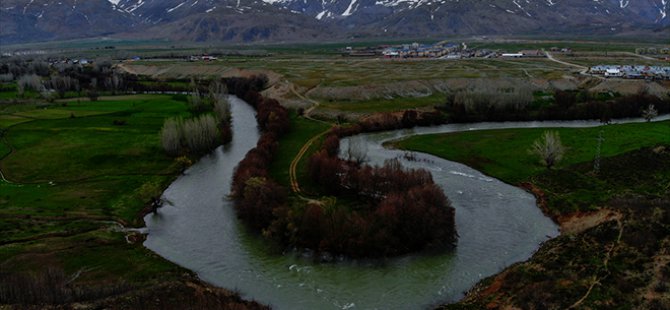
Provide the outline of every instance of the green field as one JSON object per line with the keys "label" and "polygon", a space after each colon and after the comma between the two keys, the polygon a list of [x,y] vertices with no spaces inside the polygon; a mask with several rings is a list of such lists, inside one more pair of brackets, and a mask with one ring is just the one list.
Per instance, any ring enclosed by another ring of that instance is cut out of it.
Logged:
{"label": "green field", "polygon": [[115,222],[131,226],[143,226],[140,212],[151,198],[160,196],[164,188],[181,172],[173,160],[165,155],[159,143],[159,132],[165,117],[189,115],[184,102],[174,100],[169,96],[150,96],[146,95],[102,99],[98,102],[74,101],[49,105],[0,106],[0,128],[4,133],[0,146],[0,168],[9,182],[0,182],[0,267],[3,271],[40,273],[50,269],[63,270],[68,276],[81,272],[75,284],[92,282],[96,285],[121,283],[132,286],[142,285],[163,279],[173,279],[184,273],[182,269],[156,256],[138,244],[128,244],[123,233],[114,231]]}
{"label": "green field", "polygon": [[[547,192],[549,212],[554,215],[581,210],[590,210],[600,207],[614,196],[623,193],[635,193],[643,195],[662,195],[667,189],[667,182],[670,178],[669,171],[652,171],[648,179],[641,177],[631,171],[631,178],[622,178],[616,171],[624,171],[622,167],[610,168],[603,166],[601,175],[593,175],[593,161],[596,156],[597,140],[602,129],[604,141],[602,145],[601,158],[605,159],[642,148],[660,145],[670,145],[670,121],[663,122],[610,125],[593,128],[544,128],[488,130],[417,136],[393,143],[396,147],[433,154],[440,157],[463,163],[487,174],[509,183],[531,182]],[[541,165],[538,156],[529,152],[531,144],[547,130],[553,130],[559,132],[563,144],[566,148],[565,156],[555,169],[548,170]],[[602,176],[615,173],[612,183]]]}
{"label": "green field", "polygon": [[592,128],[543,128],[470,131],[458,133],[427,135],[416,136],[396,143],[397,147],[428,153],[451,160],[463,163],[487,174],[513,184],[526,180],[546,170],[539,162],[539,158],[528,151],[532,143],[548,130],[557,131],[563,143],[567,148],[565,156],[558,168],[580,163],[592,161],[595,157],[599,132],[603,130],[602,157],[609,157],[629,151],[658,144],[670,144],[670,120],[656,123],[646,123],[611,125]]}

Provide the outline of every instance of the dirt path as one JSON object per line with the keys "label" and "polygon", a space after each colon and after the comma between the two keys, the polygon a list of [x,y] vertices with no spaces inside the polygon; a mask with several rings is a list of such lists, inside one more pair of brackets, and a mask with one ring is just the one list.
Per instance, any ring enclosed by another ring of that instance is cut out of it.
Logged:
{"label": "dirt path", "polygon": [[[294,158],[291,163],[289,169],[289,177],[292,191],[300,196],[301,198],[306,199],[306,198],[301,196],[302,191],[301,191],[299,183],[297,179],[297,166],[311,146],[312,144],[328,132],[330,128],[328,130],[324,131],[313,137],[304,144],[298,153]],[[303,100],[310,102],[313,104],[311,107],[304,111],[303,116],[307,119],[314,121],[321,122],[333,126],[334,124],[313,118],[309,115],[321,104],[317,101],[312,99],[305,96],[301,94],[297,91],[292,83],[291,83],[289,88],[292,93]]]}
{"label": "dirt path", "polygon": [[605,277],[609,274],[608,268],[608,264],[614,250],[619,246],[623,233],[624,228],[621,220],[618,217],[616,220],[619,231],[617,239],[615,243],[611,245],[611,246],[607,252],[603,261],[603,267],[605,271],[605,275],[599,278],[597,272],[593,277],[592,283],[586,293],[578,300],[567,309],[575,309],[579,307],[589,296],[595,286],[600,284],[601,279]]}
{"label": "dirt path", "polygon": [[571,63],[556,59],[553,55],[546,51],[544,51],[545,55],[547,56],[548,60],[561,64],[581,69],[584,74],[588,69],[588,67],[583,66]]}
{"label": "dirt path", "polygon": [[307,97],[304,95],[299,93],[295,88],[294,84],[289,82],[290,81],[285,81],[286,83],[290,85],[289,88],[291,92],[292,93],[296,96],[305,101],[308,102],[312,103],[312,106],[306,110],[304,112],[303,116],[308,119],[322,122],[322,121],[311,118],[311,114],[316,108],[320,106],[320,102],[317,101]]}
{"label": "dirt path", "polygon": [[297,179],[297,167],[300,161],[304,156],[314,142],[327,133],[331,129],[329,129],[313,137],[304,144],[298,153],[294,158],[291,163],[289,169],[289,175],[291,186],[293,192],[299,195],[302,193],[300,187],[299,183]]}

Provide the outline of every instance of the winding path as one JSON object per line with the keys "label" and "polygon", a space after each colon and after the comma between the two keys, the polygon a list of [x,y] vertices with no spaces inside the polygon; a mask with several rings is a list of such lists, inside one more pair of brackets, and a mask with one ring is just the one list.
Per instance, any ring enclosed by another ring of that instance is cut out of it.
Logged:
{"label": "winding path", "polygon": [[[302,193],[299,183],[297,179],[297,166],[311,146],[314,142],[327,133],[330,129],[326,130],[313,137],[304,144],[292,161],[289,168],[289,177],[291,186],[291,190],[303,199],[307,199],[301,195]],[[309,115],[321,104],[317,101],[312,99],[305,96],[301,94],[297,91],[292,83],[290,83],[290,89],[293,94],[300,98],[313,104],[311,107],[304,111],[303,117],[309,120],[320,122],[333,126],[334,124],[313,118]],[[288,81],[285,82],[289,83]]]}
{"label": "winding path", "polygon": [[297,179],[297,167],[299,163],[314,142],[316,141],[330,130],[329,129],[313,137],[304,144],[298,153],[294,158],[291,163],[289,169],[289,175],[291,187],[292,191],[300,196],[302,192],[299,183]]}

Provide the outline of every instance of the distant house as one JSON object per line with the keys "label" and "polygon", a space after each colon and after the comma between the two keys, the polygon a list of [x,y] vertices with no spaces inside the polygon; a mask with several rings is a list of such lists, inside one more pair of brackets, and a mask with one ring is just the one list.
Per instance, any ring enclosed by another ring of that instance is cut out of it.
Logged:
{"label": "distant house", "polygon": [[217,57],[205,55],[200,58],[204,61],[213,61],[218,59]]}
{"label": "distant house", "polygon": [[670,54],[670,48],[666,47],[667,48],[662,48],[660,51],[661,54]]}
{"label": "distant house", "polygon": [[618,68],[608,68],[605,73],[605,77],[621,77],[623,76],[623,72]]}
{"label": "distant house", "polygon": [[543,57],[546,55],[540,50],[523,50],[518,53],[523,55],[523,57]]}
{"label": "distant house", "polygon": [[624,70],[621,76],[622,76],[629,79],[641,79],[645,78],[645,74],[644,76],[640,71],[634,70]]}
{"label": "distant house", "polygon": [[390,48],[383,50],[383,52],[382,53],[384,57],[389,58],[395,58],[400,57],[400,54],[398,50],[394,48]]}
{"label": "distant house", "polygon": [[607,71],[607,67],[605,66],[594,66],[590,68],[589,72],[593,74],[598,74],[602,75],[603,74]]}
{"label": "distant house", "polygon": [[138,56],[134,56],[130,59],[133,61],[138,61],[142,59]]}
{"label": "distant house", "polygon": [[525,56],[521,53],[504,53],[500,56],[506,58],[521,58]]}

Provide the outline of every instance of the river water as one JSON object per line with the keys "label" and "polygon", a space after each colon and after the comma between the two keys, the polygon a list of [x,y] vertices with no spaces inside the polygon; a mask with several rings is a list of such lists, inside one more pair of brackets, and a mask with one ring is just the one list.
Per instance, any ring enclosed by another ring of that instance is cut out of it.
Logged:
{"label": "river water", "polygon": [[[416,152],[412,161],[401,159],[406,152],[383,149],[382,142],[417,134],[496,128],[569,126],[574,127],[596,126],[598,122],[544,122],[463,124],[359,135],[368,145],[368,156],[371,163],[382,163],[385,159],[400,158],[404,166],[431,170],[435,180],[443,189],[455,208],[457,228],[460,238],[454,251],[437,255],[412,255],[379,261],[342,261],[334,263],[318,263],[296,254],[281,255],[268,249],[268,245],[245,230],[236,218],[231,201],[226,198],[235,166],[256,143],[259,137],[253,109],[239,99],[231,97],[232,122],[234,137],[231,144],[219,148],[191,167],[164,192],[164,199],[169,202],[155,214],[146,215],[145,220],[149,233],[144,245],[165,258],[196,273],[204,280],[215,285],[239,291],[244,298],[253,299],[278,309],[415,309],[460,299],[466,291],[481,279],[499,272],[509,265],[529,258],[543,242],[559,234],[558,227],[537,208],[534,197],[525,191],[482,174],[466,166]],[[349,139],[343,139],[341,149],[346,149]]]}

